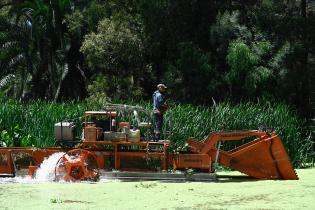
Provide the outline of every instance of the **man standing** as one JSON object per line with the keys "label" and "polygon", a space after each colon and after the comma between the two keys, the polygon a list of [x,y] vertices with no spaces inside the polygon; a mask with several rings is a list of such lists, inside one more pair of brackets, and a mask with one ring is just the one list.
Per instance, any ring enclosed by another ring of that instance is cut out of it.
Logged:
{"label": "man standing", "polygon": [[153,96],[153,100],[154,118],[155,123],[154,128],[154,132],[155,136],[154,139],[155,141],[159,141],[161,139],[161,135],[163,123],[163,116],[165,112],[167,109],[166,99],[165,95],[167,87],[163,84],[159,84],[157,85],[157,89],[154,93]]}

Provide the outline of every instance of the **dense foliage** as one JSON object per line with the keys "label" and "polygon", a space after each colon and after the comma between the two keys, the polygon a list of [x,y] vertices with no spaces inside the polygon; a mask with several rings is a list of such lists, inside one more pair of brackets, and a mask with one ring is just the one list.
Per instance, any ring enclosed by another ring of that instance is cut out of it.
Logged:
{"label": "dense foliage", "polygon": [[[314,118],[315,86],[315,9],[311,1],[281,1],[263,0],[249,1],[227,0],[218,1],[210,0],[34,0],[1,0],[0,6],[0,97],[4,100],[0,108],[0,123],[1,139],[12,145],[18,144],[22,145],[49,146],[53,144],[52,126],[57,121],[79,117],[84,111],[107,101],[137,101],[150,99],[157,84],[162,82],[169,86],[168,96],[175,101],[194,105],[175,106],[166,116],[173,120],[172,137],[175,149],[183,147],[184,139],[191,134],[203,139],[210,131],[225,129],[257,129],[264,125],[277,131],[283,138],[296,165],[300,165],[309,155],[308,131],[301,126],[305,126],[285,104],[289,104],[304,119]],[[48,101],[52,104],[46,102],[26,103],[35,100]],[[271,105],[263,101],[277,101]],[[218,106],[206,109],[217,102]],[[10,102],[11,98],[22,103]],[[66,102],[61,105],[54,102]]]}
{"label": "dense foliage", "polygon": [[282,1],[262,0],[258,1],[168,0],[57,0],[53,1],[43,0],[3,0],[0,4],[0,88],[2,94],[19,100],[44,99],[58,101],[66,99],[82,99],[86,97],[102,96],[108,100],[137,98],[141,99],[150,97],[157,83],[164,82],[170,87],[170,96],[179,101],[200,104],[212,104],[212,97],[217,101],[224,101],[228,99],[233,102],[245,100],[255,101],[259,98],[278,99],[288,102],[298,108],[299,112],[305,116],[310,117],[314,90],[315,38],[315,18],[313,9],[306,0],[296,1]]}
{"label": "dense foliage", "polygon": [[[311,161],[312,155],[312,143],[309,136],[305,134],[304,121],[297,117],[296,113],[289,107],[283,104],[263,103],[254,104],[252,103],[241,103],[235,106],[227,103],[221,103],[213,107],[209,107],[186,105],[174,105],[166,115],[165,135],[171,139],[171,149],[175,151],[181,150],[185,150],[185,143],[188,137],[196,137],[201,140],[205,139],[210,132],[223,130],[264,129],[276,131],[281,137],[295,166],[300,166]],[[45,147],[55,145],[54,130],[54,124],[62,120],[73,121],[78,126],[77,133],[77,137],[81,136],[83,118],[82,117],[85,110],[101,110],[102,104],[76,103],[61,104],[57,103],[36,102],[23,104],[12,101],[2,101],[0,105],[0,130],[1,134],[0,139],[8,146],[28,146]],[[233,142],[227,142],[222,144],[224,149],[230,149],[238,145]],[[143,104],[151,108],[152,104]]]}
{"label": "dense foliage", "polygon": [[[271,132],[274,131],[279,134],[295,166],[300,166],[304,163],[311,161],[314,154],[312,151],[312,140],[310,135],[305,135],[305,122],[297,117],[295,113],[287,105],[276,103],[260,103],[256,104],[250,103],[241,103],[235,106],[228,103],[222,103],[212,107],[199,107],[188,105],[176,105],[166,116],[169,121],[168,128],[170,131],[170,138],[172,141],[172,148],[176,149],[184,149],[187,137],[196,137],[204,141],[210,132],[230,130],[266,130]],[[241,143],[245,143],[246,141],[242,142],[223,142],[223,149],[227,150],[232,149]]]}

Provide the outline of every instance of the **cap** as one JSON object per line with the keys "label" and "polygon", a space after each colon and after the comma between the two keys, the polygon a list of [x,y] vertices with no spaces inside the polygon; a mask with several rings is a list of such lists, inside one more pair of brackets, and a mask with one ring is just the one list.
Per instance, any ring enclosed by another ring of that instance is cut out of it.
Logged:
{"label": "cap", "polygon": [[163,84],[159,84],[158,83],[157,88],[163,87],[161,88],[167,89],[167,86]]}

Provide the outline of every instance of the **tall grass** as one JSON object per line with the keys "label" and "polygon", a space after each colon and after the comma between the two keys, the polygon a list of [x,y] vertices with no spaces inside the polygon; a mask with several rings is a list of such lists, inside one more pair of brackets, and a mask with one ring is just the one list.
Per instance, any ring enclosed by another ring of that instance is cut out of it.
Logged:
{"label": "tall grass", "polygon": [[37,101],[30,103],[23,104],[12,101],[8,101],[6,102],[1,102],[0,109],[0,131],[5,130],[12,135],[14,135],[14,127],[18,126],[23,132],[25,134],[31,135],[33,140],[32,144],[33,144],[37,147],[44,147],[53,146],[55,142],[54,135],[54,124],[58,122],[67,120],[76,121],[83,121],[78,118],[82,117],[85,110],[94,110],[98,109],[97,105],[92,106],[85,103],[72,103],[74,102],[57,104],[55,103],[49,103],[41,101]]}
{"label": "tall grass", "polygon": [[[307,132],[304,126],[305,124],[304,120],[298,118],[295,112],[287,105],[279,103],[280,104],[261,103],[257,104],[251,103],[241,103],[237,105],[232,105],[228,103],[221,103],[214,107],[206,107],[186,105],[178,105],[174,107],[168,112],[166,116],[169,120],[170,136],[174,143],[173,148],[184,147],[187,137],[195,137],[201,139],[205,139],[212,131],[235,130],[269,130],[274,131],[280,135],[292,161],[295,166],[300,166],[304,163],[309,161],[312,157],[312,141],[311,137],[307,135]],[[223,148],[228,149],[238,144],[238,142],[223,142]]]}
{"label": "tall grass", "polygon": [[[295,166],[300,166],[309,160],[312,154],[312,139],[308,138],[304,126],[304,121],[298,118],[294,111],[287,105],[279,103],[280,104],[261,103],[257,104],[249,103],[242,103],[238,105],[232,105],[228,103],[222,103],[214,107],[209,107],[186,105],[174,105],[167,113],[165,117],[165,128],[170,131],[169,136],[172,142],[172,149],[183,149],[187,138],[193,136],[200,139],[204,139],[211,131],[232,130],[259,129],[270,129],[276,131],[281,137]],[[0,104],[0,131],[5,130],[14,135],[14,127],[18,125],[25,134],[30,134],[33,138],[33,144],[38,147],[46,147],[54,145],[54,124],[62,120],[71,119],[79,123],[84,119],[79,119],[86,110],[100,110],[102,106],[97,104],[88,104],[83,102],[77,103],[72,102],[68,103],[50,103],[39,101],[23,104],[12,101],[2,101]],[[222,145],[226,148],[232,145]],[[145,105],[151,108],[150,104]]]}

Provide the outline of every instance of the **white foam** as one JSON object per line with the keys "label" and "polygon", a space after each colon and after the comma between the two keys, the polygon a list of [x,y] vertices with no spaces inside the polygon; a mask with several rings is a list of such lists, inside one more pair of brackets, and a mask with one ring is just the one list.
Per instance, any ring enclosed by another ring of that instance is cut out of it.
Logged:
{"label": "white foam", "polygon": [[0,184],[11,183],[36,183],[36,181],[30,177],[28,176],[15,176],[17,177],[9,178],[0,178]]}
{"label": "white foam", "polygon": [[[0,184],[11,183],[33,184],[38,183],[49,182],[53,182],[55,178],[55,167],[58,161],[65,153],[61,152],[59,153],[55,153],[50,156],[46,159],[45,159],[37,170],[34,179],[29,176],[25,175],[26,173],[28,171],[24,171],[24,173],[21,173],[14,177],[10,178],[1,178],[0,176]],[[105,176],[101,176],[100,178],[100,182],[120,182],[120,180],[116,179],[118,180],[109,179]],[[61,180],[58,182],[66,182],[62,180]]]}
{"label": "white foam", "polygon": [[65,153],[63,152],[58,152],[60,153],[55,153],[53,154],[43,161],[39,168],[36,171],[35,180],[37,180],[39,182],[45,182],[54,181],[55,177],[55,167],[58,161]]}
{"label": "white foam", "polygon": [[35,183],[50,182],[54,181],[55,177],[55,167],[58,161],[65,153],[61,152],[57,153],[55,153],[50,156],[43,161],[40,166],[36,171],[35,177],[33,179],[29,176],[24,174],[25,175],[18,174],[14,177],[10,178],[0,178],[0,184],[9,183],[31,183],[29,184]]}

